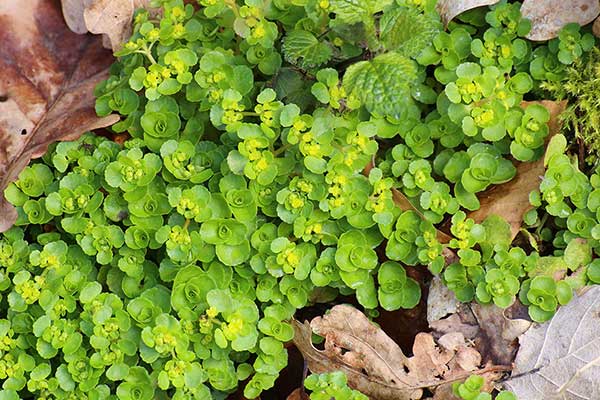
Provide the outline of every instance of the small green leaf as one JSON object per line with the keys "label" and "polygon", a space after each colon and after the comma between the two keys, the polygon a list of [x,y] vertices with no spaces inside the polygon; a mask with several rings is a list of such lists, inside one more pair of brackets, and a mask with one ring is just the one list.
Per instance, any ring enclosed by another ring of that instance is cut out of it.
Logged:
{"label": "small green leaf", "polygon": [[544,158],[544,166],[548,166],[551,159],[556,155],[560,155],[565,153],[567,146],[567,141],[565,136],[561,134],[557,134],[551,138],[546,150]]}

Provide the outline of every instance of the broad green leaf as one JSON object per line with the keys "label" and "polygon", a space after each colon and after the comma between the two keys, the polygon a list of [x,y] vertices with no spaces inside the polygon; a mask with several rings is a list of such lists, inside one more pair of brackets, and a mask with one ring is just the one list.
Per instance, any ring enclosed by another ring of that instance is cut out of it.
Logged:
{"label": "broad green leaf", "polygon": [[332,50],[326,41],[320,41],[310,32],[302,30],[293,30],[285,38],[283,42],[282,48],[286,61],[303,69],[310,69],[315,68],[329,61],[332,56]]}
{"label": "broad green leaf", "polygon": [[330,0],[330,11],[336,14],[338,19],[347,24],[353,24],[361,22],[365,22],[365,18],[372,18],[372,15],[380,11],[393,1],[391,0]]}
{"label": "broad green leaf", "polygon": [[388,116],[399,118],[405,113],[406,109],[414,105],[411,95],[411,86],[418,80],[418,71],[416,63],[405,56],[393,52],[381,55],[370,61],[364,61],[351,65],[347,70],[343,79],[343,85],[347,93],[358,97],[366,108],[372,113],[378,116]]}
{"label": "broad green leaf", "polygon": [[440,31],[442,27],[440,21],[429,14],[423,14],[412,8],[404,7],[397,7],[384,13],[380,22],[380,37],[388,50],[394,50],[408,57],[417,57],[426,47],[432,43],[433,39]]}

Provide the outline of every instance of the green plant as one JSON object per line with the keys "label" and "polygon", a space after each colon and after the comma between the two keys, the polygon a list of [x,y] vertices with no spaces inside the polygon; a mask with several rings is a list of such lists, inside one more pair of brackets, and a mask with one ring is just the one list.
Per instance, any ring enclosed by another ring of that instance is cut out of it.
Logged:
{"label": "green plant", "polygon": [[304,386],[311,391],[310,396],[310,400],[328,400],[332,399],[365,400],[369,398],[361,393],[347,386],[347,378],[345,374],[339,370],[335,372],[318,374],[312,374],[305,379]]}
{"label": "green plant", "polygon": [[[485,381],[483,377],[478,375],[470,375],[463,383],[457,382],[453,383],[452,388],[454,395],[464,400],[492,400],[492,394],[482,391]],[[511,391],[501,391],[493,398],[497,400],[517,400],[516,396]]]}
{"label": "green plant", "polygon": [[[543,321],[570,298],[571,289],[600,280],[595,255],[599,252],[600,180],[597,174],[587,177],[568,154],[565,136],[554,135],[544,156],[547,167],[524,230],[552,254],[513,245],[509,223],[492,214],[478,224],[464,212],[481,207],[476,194],[513,178],[517,172],[511,158],[527,162],[541,159],[550,113],[540,105],[521,106],[522,99],[541,92],[543,80],[562,81],[569,67],[560,51],[581,52],[571,46],[574,33],[547,45],[523,40],[531,25],[521,18],[518,3],[501,2],[487,11],[481,30],[468,22],[453,22],[445,33],[431,2],[339,2],[200,0],[198,9],[180,0],[162,0],[163,15],[156,19],[143,9],[136,12],[132,37],[118,53],[110,77],[96,88],[98,115],[118,112],[123,118],[111,129],[131,136],[123,145],[88,133],[75,142],[55,144],[41,160],[31,163],[5,191],[6,198],[17,207],[18,223],[0,238],[0,305],[6,312],[0,324],[1,397],[150,399],[156,397],[222,399],[244,382],[244,396],[254,398],[272,387],[288,360],[284,344],[294,336],[290,321],[296,310],[315,301],[315,292],[356,296],[358,303],[370,312],[414,307],[420,300],[420,284],[408,275],[405,266],[425,265],[463,300],[509,306],[519,293],[534,320]],[[328,390],[348,394],[343,374],[307,379],[317,396],[331,396]],[[554,271],[585,269],[554,284]],[[449,220],[450,241],[438,231]],[[457,261],[446,266],[447,252],[456,252]],[[406,22],[419,28],[406,33]]]}

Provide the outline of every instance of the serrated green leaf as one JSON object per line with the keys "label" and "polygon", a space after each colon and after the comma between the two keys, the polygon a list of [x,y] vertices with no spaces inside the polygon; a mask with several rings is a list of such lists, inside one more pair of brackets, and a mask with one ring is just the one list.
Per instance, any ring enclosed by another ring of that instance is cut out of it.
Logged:
{"label": "serrated green leaf", "polygon": [[282,48],[286,61],[303,69],[312,69],[328,62],[332,55],[332,50],[327,42],[321,42],[310,32],[302,30],[294,30],[285,37]]}
{"label": "serrated green leaf", "polygon": [[431,43],[433,39],[440,31],[442,27],[441,22],[437,19],[430,15],[423,14],[412,8],[399,6],[385,12],[382,17],[380,23],[380,37],[388,50],[394,50],[409,57],[416,57]]}
{"label": "serrated green leaf", "polygon": [[340,19],[343,23],[353,24],[361,22],[365,22],[365,18],[371,18],[372,15],[380,11],[392,2],[391,0],[331,0],[330,5],[330,10],[337,15],[337,19]]}
{"label": "serrated green leaf", "polygon": [[400,117],[407,107],[414,104],[411,95],[411,87],[418,79],[418,68],[415,62],[400,54],[392,52],[381,55],[370,61],[362,61],[352,65],[347,69],[343,79],[343,85],[347,93],[352,94],[360,99],[363,105],[373,114],[379,116],[385,116]]}

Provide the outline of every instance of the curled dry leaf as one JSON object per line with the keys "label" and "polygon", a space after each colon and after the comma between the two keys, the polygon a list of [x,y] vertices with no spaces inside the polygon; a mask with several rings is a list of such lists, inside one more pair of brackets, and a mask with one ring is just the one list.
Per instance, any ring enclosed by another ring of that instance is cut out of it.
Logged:
{"label": "curled dry leaf", "polygon": [[440,15],[445,27],[449,22],[457,16],[466,11],[479,7],[488,5],[492,5],[497,3],[501,0],[439,0],[436,5],[436,9]]}
{"label": "curled dry leaf", "polygon": [[0,69],[2,76],[0,83],[0,231],[6,231],[14,222],[17,212],[4,198],[2,193],[10,181],[15,179],[31,158],[42,156],[50,143],[59,140],[73,140],[86,131],[111,125],[120,118],[115,115],[99,118],[95,114],[93,90],[96,84],[107,77],[112,58],[109,52],[103,49],[99,38],[74,34],[65,25],[58,5],[53,0],[2,0],[0,5]]}
{"label": "curled dry leaf", "polygon": [[533,327],[518,339],[521,345],[515,361],[515,368],[510,379],[505,384],[506,388],[512,390],[520,399],[571,400],[600,399],[600,335],[600,286],[593,286],[589,290],[566,305],[561,307],[551,321]]}
{"label": "curled dry leaf", "polygon": [[[436,342],[431,334],[425,333],[418,333],[415,338],[412,357],[406,357],[396,343],[379,328],[370,322],[364,314],[349,305],[334,306],[326,316],[314,318],[310,324],[294,321],[295,336],[293,340],[302,353],[311,371],[317,373],[338,370],[345,372],[348,377],[349,385],[374,399],[383,400],[406,400],[421,399],[425,388],[433,390],[439,386],[463,379],[472,374],[492,374],[509,368],[489,365],[481,369],[481,355],[466,342],[462,333],[453,332],[443,336]],[[325,338],[325,347],[322,351],[315,348],[310,340],[313,332]]]}
{"label": "curled dry leaf", "polygon": [[70,29],[78,34],[89,32],[96,34],[103,34],[108,48],[112,48],[113,51],[118,50],[124,41],[131,35],[132,19],[135,9],[149,6],[149,0],[61,0],[62,8],[65,19]]}
{"label": "curled dry leaf", "polygon": [[[497,185],[479,195],[480,208],[473,212],[469,213],[468,217],[473,219],[480,224],[487,216],[495,214],[503,218],[510,224],[512,239],[518,234],[523,222],[523,215],[532,208],[529,202],[529,192],[538,189],[544,172],[544,158],[533,162],[522,162],[516,164],[517,172],[514,179],[504,184]],[[548,139],[560,131],[560,122],[558,116],[566,108],[566,102],[542,101],[538,102],[523,102],[525,107],[531,104],[540,104],[546,107],[550,112],[549,131]]]}
{"label": "curled dry leaf", "polygon": [[558,33],[563,26],[569,23],[576,22],[583,26],[593,21],[600,13],[600,3],[596,0],[524,0],[521,9],[523,17],[530,19],[532,23],[532,28],[527,37],[532,40],[541,41],[548,40],[558,36]]}

